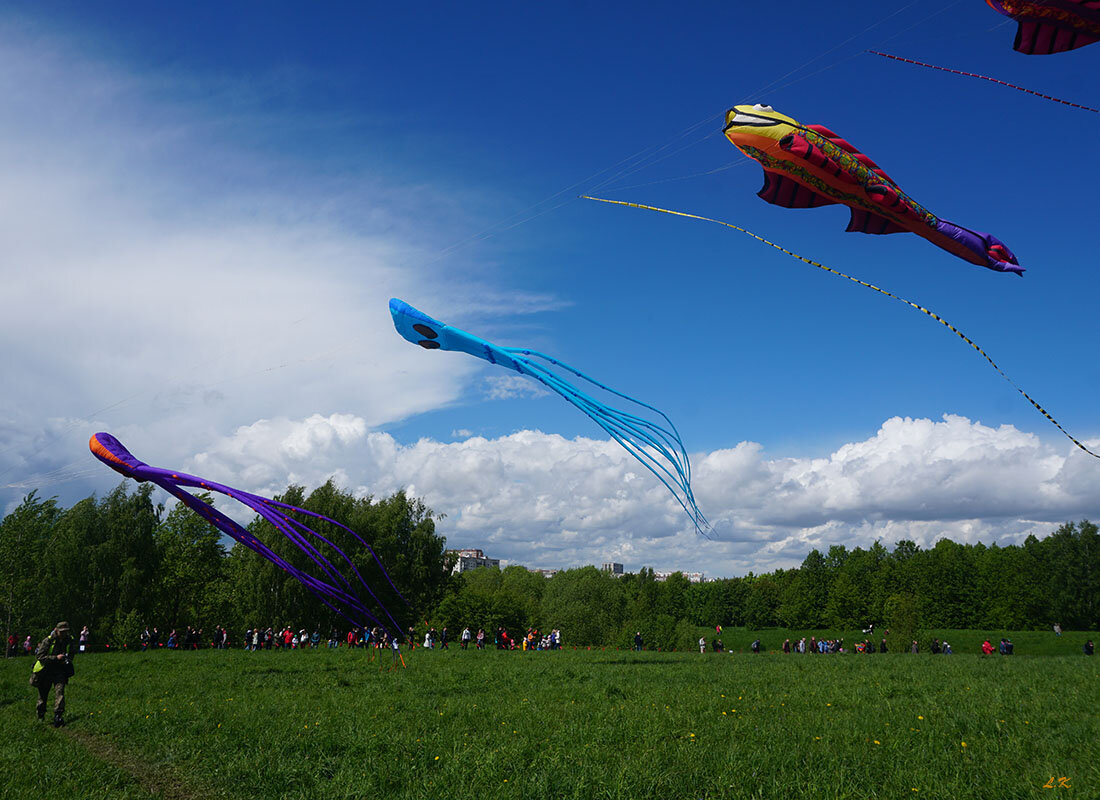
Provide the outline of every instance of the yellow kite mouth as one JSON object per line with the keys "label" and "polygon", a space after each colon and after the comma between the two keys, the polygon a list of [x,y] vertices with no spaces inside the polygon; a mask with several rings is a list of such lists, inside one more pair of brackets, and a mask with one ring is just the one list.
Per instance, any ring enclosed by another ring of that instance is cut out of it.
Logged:
{"label": "yellow kite mouth", "polygon": [[779,114],[770,106],[762,104],[758,104],[751,106],[735,106],[726,113],[726,123],[723,129],[724,132],[736,127],[768,127],[785,124],[791,124],[791,120]]}

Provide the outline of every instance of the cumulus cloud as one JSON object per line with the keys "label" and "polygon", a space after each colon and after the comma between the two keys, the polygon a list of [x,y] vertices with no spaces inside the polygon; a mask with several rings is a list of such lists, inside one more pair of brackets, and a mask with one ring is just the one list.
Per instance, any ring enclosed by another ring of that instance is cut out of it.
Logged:
{"label": "cumulus cloud", "polygon": [[[296,123],[270,116],[264,101],[288,76],[253,76],[247,92],[223,79],[205,84],[188,75],[138,74],[84,55],[75,43],[0,22],[0,272],[5,300],[0,329],[6,381],[0,399],[0,487],[21,488],[38,476],[77,476],[92,431],[111,430],[138,453],[155,452],[165,461],[181,460],[228,431],[282,415],[297,420],[353,408],[364,425],[375,427],[452,403],[484,366],[469,358],[434,358],[407,345],[392,328],[386,309],[390,296],[406,297],[461,319],[499,312],[531,313],[558,305],[554,298],[496,286],[486,270],[437,270],[440,249],[463,218],[461,191],[416,180],[399,186],[362,172],[334,180],[314,175],[290,154],[251,152],[247,144],[255,130]],[[432,217],[431,231],[411,222]],[[0,497],[8,506],[19,499],[9,492]]]}
{"label": "cumulus cloud", "polygon": [[696,499],[714,523],[715,541],[699,538],[664,487],[612,442],[526,431],[494,439],[475,437],[449,444],[427,439],[404,446],[351,415],[315,416],[302,420],[262,421],[220,439],[195,459],[194,469],[217,479],[254,477],[249,491],[280,491],[288,481],[315,487],[329,477],[358,494],[385,495],[404,488],[447,517],[438,526],[453,546],[482,547],[497,557],[530,566],[561,567],[618,560],[635,569],[645,565],[729,575],[795,565],[813,548],[866,546],[878,539],[890,545],[904,537],[927,547],[943,536],[966,542],[1016,543],[1031,533],[1044,534],[1063,521],[1095,514],[1100,506],[1100,487],[1081,479],[1082,471],[1095,468],[1076,451],[1058,450],[1011,426],[989,427],[949,414],[941,420],[891,418],[872,436],[821,456],[769,459],[757,442],[694,456]]}

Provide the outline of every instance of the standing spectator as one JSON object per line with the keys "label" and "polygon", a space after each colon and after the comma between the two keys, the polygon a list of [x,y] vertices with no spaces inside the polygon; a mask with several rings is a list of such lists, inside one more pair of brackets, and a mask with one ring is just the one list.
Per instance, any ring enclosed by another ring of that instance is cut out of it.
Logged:
{"label": "standing spectator", "polygon": [[880,653],[887,653],[888,651],[887,642],[885,637],[883,637],[880,643]]}
{"label": "standing spectator", "polygon": [[698,642],[699,650],[700,654],[704,654],[706,650],[706,644],[705,637],[701,636]]}
{"label": "standing spectator", "polygon": [[791,644],[789,638],[784,640],[782,647],[782,652],[786,654],[790,654],[791,650]]}
{"label": "standing spectator", "polygon": [[23,650],[25,655],[31,655],[33,648],[32,640],[29,634],[25,639],[23,645]]}
{"label": "standing spectator", "polygon": [[32,674],[31,685],[38,689],[39,697],[36,708],[38,720],[44,720],[49,692],[52,686],[55,694],[53,725],[58,728],[64,725],[65,689],[68,679],[75,673],[72,666],[73,652],[73,644],[68,623],[63,621],[58,623],[50,634],[37,647],[35,653],[37,659]]}
{"label": "standing spectator", "polygon": [[484,649],[485,631],[480,627],[476,636],[476,649],[480,650]]}
{"label": "standing spectator", "polygon": [[460,645],[461,649],[466,650],[471,639],[471,632],[467,625],[463,630],[460,636]]}
{"label": "standing spectator", "polygon": [[634,651],[642,651],[644,646],[642,637],[639,630],[637,631],[634,637]]}
{"label": "standing spectator", "polygon": [[911,646],[910,650],[911,654],[919,654],[919,645],[917,640],[913,640]]}
{"label": "standing spectator", "polygon": [[160,646],[160,637],[159,628],[154,626],[151,633],[150,640],[150,647],[155,649]]}
{"label": "standing spectator", "polygon": [[320,636],[319,629],[315,627],[315,629],[310,638],[310,643],[311,649],[316,649],[319,645]]}
{"label": "standing spectator", "polygon": [[79,652],[85,652],[89,642],[90,634],[88,626],[84,625],[79,636]]}
{"label": "standing spectator", "polygon": [[139,638],[140,644],[140,648],[142,652],[146,651],[149,645],[151,639],[151,635],[147,625],[145,626]]}
{"label": "standing spectator", "polygon": [[446,626],[443,626],[440,632],[440,639],[441,649],[448,649],[448,631]]}
{"label": "standing spectator", "polygon": [[940,653],[940,645],[938,639],[933,638],[930,648],[932,654],[935,655]]}
{"label": "standing spectator", "polygon": [[14,633],[9,633],[7,643],[6,658],[13,658],[16,654],[17,639]]}

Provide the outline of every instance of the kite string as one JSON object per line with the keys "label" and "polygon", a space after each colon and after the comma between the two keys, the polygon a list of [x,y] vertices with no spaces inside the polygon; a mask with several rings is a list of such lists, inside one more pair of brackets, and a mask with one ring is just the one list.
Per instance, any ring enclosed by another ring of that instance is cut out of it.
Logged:
{"label": "kite string", "polygon": [[794,258],[824,271],[843,278],[901,302],[932,318],[947,328],[968,344],[976,351],[1014,388],[1038,411],[1080,449],[1094,457],[1100,458],[1100,455],[1092,451],[1073,436],[1036,401],[1010,378],[1002,369],[980,346],[949,322],[934,312],[920,305],[872,284],[839,271],[800,255],[735,224],[704,216],[625,201],[582,195],[582,199],[663,213],[717,224],[743,233],[769,246]]}
{"label": "kite string", "polygon": [[1021,91],[1038,97],[1090,112],[1100,113],[1099,109],[1054,97],[1001,80],[987,76],[923,62],[876,50],[866,50],[865,52],[886,58],[931,69],[947,72],[952,74],[984,80]]}

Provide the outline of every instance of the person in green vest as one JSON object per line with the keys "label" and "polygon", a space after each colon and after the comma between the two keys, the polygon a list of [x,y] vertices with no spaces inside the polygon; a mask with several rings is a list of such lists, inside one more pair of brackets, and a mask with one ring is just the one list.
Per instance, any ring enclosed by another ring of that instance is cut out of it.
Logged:
{"label": "person in green vest", "polygon": [[50,634],[40,642],[35,652],[36,660],[32,673],[31,685],[38,689],[39,697],[36,708],[38,720],[44,720],[47,706],[48,695],[52,686],[55,696],[53,724],[55,728],[64,725],[65,695],[65,686],[74,673],[72,662],[75,648],[68,623],[63,621],[58,623]]}

